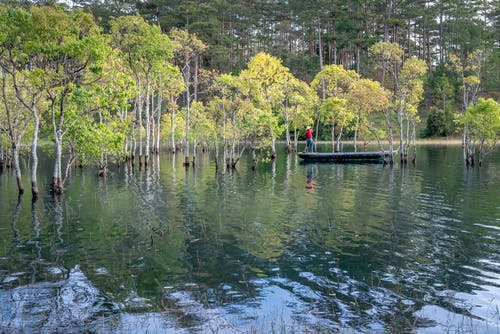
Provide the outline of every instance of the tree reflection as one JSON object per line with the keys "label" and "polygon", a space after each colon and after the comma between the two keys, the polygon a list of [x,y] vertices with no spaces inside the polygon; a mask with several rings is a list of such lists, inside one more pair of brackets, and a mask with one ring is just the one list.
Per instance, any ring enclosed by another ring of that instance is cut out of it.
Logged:
{"label": "tree reflection", "polygon": [[11,226],[13,234],[13,250],[20,242],[20,235],[19,230],[17,226],[17,224],[21,210],[22,205],[21,204],[22,200],[22,196],[18,194],[18,197],[16,207],[13,215],[11,221]]}
{"label": "tree reflection", "polygon": [[37,209],[36,205],[37,201],[33,199],[31,207],[32,219],[33,237],[30,243],[33,247],[34,258],[31,262],[32,274],[31,282],[32,284],[37,281],[38,273],[38,267],[41,262],[42,254],[41,256],[42,248],[40,245],[40,223],[38,217]]}

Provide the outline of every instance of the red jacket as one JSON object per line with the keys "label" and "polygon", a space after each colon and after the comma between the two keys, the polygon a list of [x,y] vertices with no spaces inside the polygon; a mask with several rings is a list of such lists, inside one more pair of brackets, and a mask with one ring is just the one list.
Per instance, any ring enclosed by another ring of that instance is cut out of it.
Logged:
{"label": "red jacket", "polygon": [[307,129],[305,135],[307,140],[308,139],[313,138],[313,130],[311,129]]}

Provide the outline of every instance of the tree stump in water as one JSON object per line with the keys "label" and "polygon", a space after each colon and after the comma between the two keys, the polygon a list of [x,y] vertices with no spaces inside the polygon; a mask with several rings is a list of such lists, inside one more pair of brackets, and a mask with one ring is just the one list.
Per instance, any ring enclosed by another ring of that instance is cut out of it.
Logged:
{"label": "tree stump in water", "polygon": [[106,166],[100,166],[98,171],[98,175],[101,177],[106,176],[109,170],[108,169]]}
{"label": "tree stump in water", "polygon": [[51,183],[51,190],[52,194],[59,195],[61,195],[62,194],[64,190],[62,182],[63,181],[59,178],[53,177]]}

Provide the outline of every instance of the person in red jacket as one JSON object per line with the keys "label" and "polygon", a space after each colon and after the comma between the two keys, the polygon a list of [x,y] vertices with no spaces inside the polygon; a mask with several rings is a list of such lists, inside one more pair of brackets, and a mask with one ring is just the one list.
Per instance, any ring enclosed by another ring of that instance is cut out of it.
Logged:
{"label": "person in red jacket", "polygon": [[305,134],[306,138],[306,152],[313,152],[313,131],[311,127],[307,125]]}

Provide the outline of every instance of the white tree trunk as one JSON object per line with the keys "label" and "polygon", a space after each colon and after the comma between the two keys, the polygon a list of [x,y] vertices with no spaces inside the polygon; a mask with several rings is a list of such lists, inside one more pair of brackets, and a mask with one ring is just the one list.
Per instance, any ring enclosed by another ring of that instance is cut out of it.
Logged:
{"label": "white tree trunk", "polygon": [[291,139],[289,131],[289,123],[287,119],[285,122],[286,131],[286,135],[287,151],[290,152],[292,151],[292,146]]}
{"label": "white tree trunk", "polygon": [[56,134],[56,150],[55,163],[53,172],[52,185],[52,192],[56,194],[61,194],[63,191],[62,166],[61,168],[62,162],[62,139],[60,135]]}
{"label": "white tree trunk", "polygon": [[294,148],[297,153],[298,150],[298,131],[296,126],[294,126]]}
{"label": "white tree trunk", "polygon": [[12,145],[13,165],[15,172],[19,195],[20,195],[24,193],[24,189],[22,183],[21,171],[19,163],[19,149],[15,142]]}
{"label": "white tree trunk", "polygon": [[186,114],[185,135],[185,159],[184,164],[188,166],[189,164],[189,127],[190,107],[190,92],[189,85],[190,84],[186,83]]}
{"label": "white tree trunk", "polygon": [[357,137],[360,120],[360,117],[359,112],[357,115],[355,128],[354,139],[354,152],[357,152]]}
{"label": "white tree trunk", "polygon": [[156,138],[156,152],[158,155],[160,148],[160,139],[161,129],[162,107],[163,100],[162,97],[162,93],[160,92],[158,97],[157,114],[157,124],[156,133],[157,131]]}
{"label": "white tree trunk", "polygon": [[337,138],[337,152],[341,152],[342,151],[341,148],[341,140],[343,132],[343,127],[340,127],[339,132]]}
{"label": "white tree trunk", "polygon": [[141,166],[142,162],[143,151],[142,134],[143,121],[142,116],[142,95],[143,94],[139,93],[137,99],[137,117],[139,122],[138,125],[138,139],[139,145],[138,143],[139,149],[139,163]]}
{"label": "white tree trunk", "polygon": [[151,133],[150,129],[151,125],[151,118],[150,116],[151,112],[150,93],[150,81],[148,76],[146,83],[146,94],[145,101],[146,99],[145,114],[146,125],[145,130],[146,134],[145,143],[145,156],[144,161],[146,167],[149,163],[149,155],[150,149]]}
{"label": "white tree trunk", "polygon": [[39,130],[40,120],[36,111],[36,109],[32,109],[32,114],[34,121],[34,126],[31,145],[31,184],[32,196],[34,200],[38,197],[39,193],[37,182],[37,173],[38,159],[37,152],[38,134]]}

